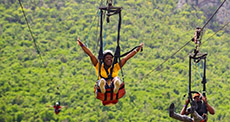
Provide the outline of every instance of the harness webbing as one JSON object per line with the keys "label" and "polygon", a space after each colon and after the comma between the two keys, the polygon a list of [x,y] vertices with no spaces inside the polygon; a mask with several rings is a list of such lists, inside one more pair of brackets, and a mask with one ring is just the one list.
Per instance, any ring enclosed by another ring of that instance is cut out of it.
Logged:
{"label": "harness webbing", "polygon": [[98,59],[99,61],[99,71],[98,80],[101,75],[101,67],[103,60],[103,42],[102,37],[103,23],[103,18],[102,20],[103,16],[103,11],[101,8],[100,13],[101,13],[100,22],[100,46]]}
{"label": "harness webbing", "polygon": [[[190,104],[194,103],[194,100],[192,98],[192,93],[199,93],[195,91],[192,91],[191,88],[191,81],[192,77],[191,74],[192,70],[191,66],[192,62],[191,63],[192,59],[193,59],[195,63],[197,63],[202,60],[204,60],[203,69],[203,75],[202,82],[201,82],[203,85],[203,95],[205,98],[206,94],[206,82],[207,84],[206,79],[206,59],[207,53],[202,54],[198,53],[193,53],[195,54],[190,54],[189,57],[189,86],[188,91],[189,89],[188,95],[191,102],[190,103]],[[206,110],[206,106],[205,104],[205,108]]]}
{"label": "harness webbing", "polygon": [[206,58],[204,58],[204,62],[203,75],[202,83],[203,85],[203,95],[205,98],[206,94],[206,82],[207,84],[206,77]]}
{"label": "harness webbing", "polygon": [[113,71],[112,73],[115,64],[117,61],[118,58],[119,60],[119,65],[121,70],[123,81],[124,81],[122,68],[120,60],[120,44],[119,46],[120,35],[121,21],[121,9],[119,12],[119,19],[118,28],[117,41],[117,45],[116,50],[114,56],[114,58],[111,70],[110,69],[110,73],[108,77],[111,77],[112,79],[112,75]]}
{"label": "harness webbing", "polygon": [[102,7],[98,8],[102,11],[100,12],[101,14],[100,31],[100,47],[98,59],[99,59],[99,69],[98,80],[100,76],[101,77],[102,77],[101,74],[101,68],[103,60],[103,42],[102,38],[103,24],[103,19],[102,21],[103,14],[103,10],[106,11],[107,11],[107,21],[109,24],[109,17],[113,15],[118,14],[119,16],[118,28],[117,41],[117,46],[115,52],[113,61],[112,66],[110,70],[110,74],[108,71],[106,67],[104,67],[107,73],[108,77],[109,78],[105,78],[106,80],[109,79],[113,79],[112,75],[114,67],[114,66],[117,62],[118,60],[120,68],[121,69],[122,79],[124,83],[124,76],[121,63],[121,59],[120,58],[128,54],[135,49],[139,47],[139,46],[134,47],[131,51],[124,53],[126,54],[120,55],[120,44],[119,46],[120,37],[121,21],[122,21],[121,14],[122,7],[114,7],[113,8],[112,3],[110,0],[110,4],[109,2],[108,7]]}
{"label": "harness webbing", "polygon": [[[206,82],[207,84],[206,77],[206,58],[204,58],[204,62],[203,75],[202,83],[203,85],[203,96],[206,97]],[[206,103],[204,107],[206,109],[204,110],[208,110],[207,109]],[[207,112],[208,111],[206,111],[206,112]]]}
{"label": "harness webbing", "polygon": [[[122,76],[123,78],[123,73],[120,61],[120,48],[119,44],[120,36],[121,20],[121,11],[122,7],[114,7],[111,5],[107,6],[109,7],[102,7],[98,8],[101,10],[101,20],[100,25],[101,23],[100,28],[100,47],[98,59],[99,59],[99,69],[98,80],[100,76],[101,77],[102,77],[101,74],[101,68],[103,60],[103,42],[102,38],[103,22],[102,20],[103,10],[108,11],[107,16],[107,22],[109,22],[109,16],[117,14],[119,14],[118,33],[117,36],[117,46],[114,57],[112,66],[110,70],[110,75],[106,68],[105,69],[107,73],[108,77],[108,78],[105,79],[112,79],[112,75],[115,62],[116,63],[117,63],[117,59],[119,59],[119,63],[121,70]],[[113,13],[110,12],[115,12]],[[123,80],[124,82],[124,77]]]}
{"label": "harness webbing", "polygon": [[[129,51],[123,54],[118,57],[119,61],[119,66],[122,67],[121,66],[120,61],[121,63],[120,58],[126,56],[127,55],[134,50],[139,47],[141,46],[137,46],[133,48]],[[111,79],[112,79],[112,69],[113,70],[111,67],[110,72],[111,74],[109,74],[107,67],[106,68],[104,64],[104,68],[107,73],[108,77],[109,78],[105,78],[106,80]],[[114,59],[113,61],[114,65],[117,63],[117,58],[116,60]],[[123,78],[123,73],[122,68],[121,68],[122,76]],[[141,52],[143,50],[141,47]],[[124,82],[124,77],[123,80]]]}

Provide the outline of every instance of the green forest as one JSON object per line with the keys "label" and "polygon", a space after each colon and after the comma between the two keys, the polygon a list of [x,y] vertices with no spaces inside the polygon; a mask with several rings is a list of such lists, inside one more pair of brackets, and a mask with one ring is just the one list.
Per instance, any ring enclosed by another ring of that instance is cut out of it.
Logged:
{"label": "green forest", "polygon": [[[95,98],[94,87],[98,77],[89,57],[84,52],[77,44],[77,37],[92,51],[95,56],[98,56],[99,46],[99,34],[100,28],[99,23],[100,15],[98,7],[102,6],[106,6],[106,1],[92,0],[21,0],[28,22],[35,40],[31,35],[18,0],[0,0],[0,122],[41,122],[45,121],[58,122],[106,122],[129,121],[140,122],[144,121],[161,122],[175,122],[177,121],[169,117],[168,108],[171,103],[175,103],[175,111],[179,113],[185,103],[188,95],[189,69],[189,53],[196,47],[192,41],[181,50],[174,56],[170,56],[179,49],[194,36],[195,28],[198,26],[202,27],[210,16],[205,15],[198,7],[187,5],[180,9],[177,8],[178,0],[113,0],[113,6],[123,7],[121,15],[122,19],[120,39],[120,45],[122,54],[143,42],[144,46],[143,51],[139,53],[129,60],[123,68],[126,94],[116,105],[108,107],[102,105],[101,101]],[[208,103],[214,107],[216,114],[207,116],[210,122],[228,122],[230,117],[230,92],[229,87],[230,79],[230,40],[229,35],[230,25],[218,31],[223,25],[216,22],[214,17],[204,30],[200,52],[208,52],[206,75],[207,79],[206,92]],[[118,15],[110,16],[110,23],[106,23],[106,17],[104,18],[103,31],[104,49],[110,49],[114,51],[116,47]],[[200,75],[202,72],[202,65],[193,64],[192,81],[192,90],[202,92],[202,87]],[[67,106],[57,116],[54,112],[54,108],[46,106],[52,105],[59,100],[63,106]],[[156,68],[168,58],[170,59],[157,69]],[[210,14],[216,10],[210,7]],[[119,77],[123,78],[120,71]]]}

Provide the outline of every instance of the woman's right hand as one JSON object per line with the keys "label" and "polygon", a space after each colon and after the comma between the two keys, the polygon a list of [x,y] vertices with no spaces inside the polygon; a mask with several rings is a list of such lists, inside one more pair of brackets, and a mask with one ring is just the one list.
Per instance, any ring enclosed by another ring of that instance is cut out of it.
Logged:
{"label": "woman's right hand", "polygon": [[84,45],[80,40],[78,36],[77,41],[78,45],[82,47],[84,47]]}

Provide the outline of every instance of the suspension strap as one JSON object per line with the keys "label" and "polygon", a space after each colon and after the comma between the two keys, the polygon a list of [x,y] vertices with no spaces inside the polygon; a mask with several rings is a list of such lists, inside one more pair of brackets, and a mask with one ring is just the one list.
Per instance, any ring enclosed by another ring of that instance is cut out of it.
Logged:
{"label": "suspension strap", "polygon": [[[206,56],[204,59],[204,63],[203,66],[204,64],[203,73],[203,78],[202,82],[203,86],[203,96],[206,97],[206,82],[207,84],[206,77]],[[206,105],[205,103],[204,105],[204,109],[207,110],[207,106]],[[206,115],[207,113],[207,112],[206,110]]]}
{"label": "suspension strap", "polygon": [[192,58],[196,64],[197,63],[201,60],[203,59],[204,60],[203,75],[202,83],[203,85],[203,96],[205,96],[206,88],[206,59],[207,53],[202,53],[204,54],[198,53],[196,54],[195,52],[194,54],[190,54],[189,57],[189,86],[188,90],[189,88],[188,96],[189,94],[189,98],[193,103],[192,94],[193,93],[195,92],[193,91],[191,91],[191,78],[192,78],[191,74],[192,70],[191,66],[192,62],[191,64]]}
{"label": "suspension strap", "polygon": [[103,16],[103,11],[101,8],[100,13],[101,13],[100,22],[100,38],[99,36],[100,40],[100,46],[98,59],[99,61],[99,67],[98,78],[98,80],[101,75],[101,67],[103,60],[103,42],[102,37],[103,23],[103,18],[102,20]]}
{"label": "suspension strap", "polygon": [[[108,78],[112,78],[112,73],[114,66],[114,65],[116,62],[117,58],[120,58],[120,47],[119,44],[120,36],[121,20],[121,13],[122,7],[113,7],[111,3],[111,1],[108,5],[108,7],[99,7],[99,8],[101,11],[101,22],[100,37],[100,43],[99,58],[98,56],[99,62],[99,76],[101,76],[101,67],[103,60],[103,50],[102,31],[103,27],[102,16],[103,10],[107,11],[107,22],[109,22],[109,17],[116,14],[119,14],[118,32],[117,39],[117,47],[115,53],[114,59],[113,61],[112,68],[110,70],[110,74],[106,73],[108,74]],[[119,62],[120,68],[121,66],[121,65]],[[121,71],[122,73],[122,68]],[[119,60],[120,63],[120,59]]]}
{"label": "suspension strap", "polygon": [[119,46],[120,35],[121,21],[121,9],[119,9],[119,19],[118,28],[117,41],[117,45],[116,50],[114,56],[114,58],[112,66],[110,73],[111,77],[112,75],[113,71],[112,73],[115,63],[117,63],[117,58],[119,61],[119,65],[121,70],[123,81],[124,81],[122,68],[120,60],[120,44]]}
{"label": "suspension strap", "polygon": [[191,87],[191,63],[192,65],[191,61],[192,57],[193,56],[189,55],[189,84],[188,91],[189,89],[188,96],[189,98],[192,102],[192,98]]}
{"label": "suspension strap", "polygon": [[[119,56],[122,57],[123,57],[127,55],[131,52],[141,46],[136,46],[129,51]],[[143,48],[141,48],[141,51],[143,51]]]}
{"label": "suspension strap", "polygon": [[202,81],[203,87],[203,96],[206,97],[206,82],[207,84],[206,77],[206,57],[204,58],[203,71],[203,77]]}

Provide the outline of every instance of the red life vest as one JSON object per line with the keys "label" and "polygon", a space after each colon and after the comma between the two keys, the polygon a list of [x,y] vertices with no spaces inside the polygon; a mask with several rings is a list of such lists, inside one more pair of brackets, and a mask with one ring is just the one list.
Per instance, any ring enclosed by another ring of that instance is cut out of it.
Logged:
{"label": "red life vest", "polygon": [[119,101],[117,100],[121,98],[125,95],[125,86],[124,81],[120,86],[118,93],[116,95],[113,91],[113,87],[109,88],[106,88],[106,92],[104,93],[105,94],[101,93],[100,87],[96,84],[94,88],[94,92],[96,93],[96,98],[100,100],[101,100],[103,105],[115,104]]}
{"label": "red life vest", "polygon": [[57,115],[61,110],[61,106],[55,106],[54,104],[53,108],[54,106],[55,112]]}

